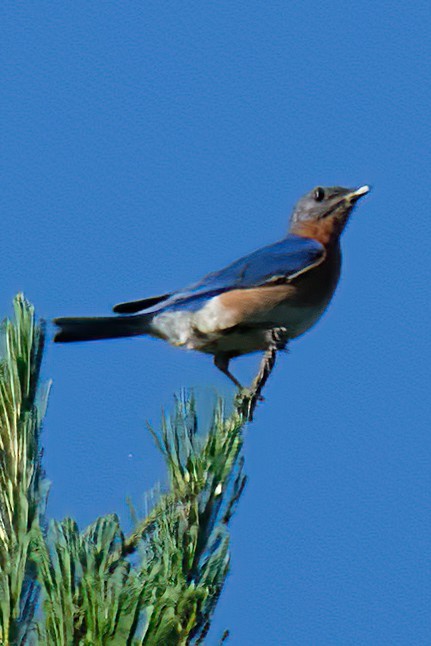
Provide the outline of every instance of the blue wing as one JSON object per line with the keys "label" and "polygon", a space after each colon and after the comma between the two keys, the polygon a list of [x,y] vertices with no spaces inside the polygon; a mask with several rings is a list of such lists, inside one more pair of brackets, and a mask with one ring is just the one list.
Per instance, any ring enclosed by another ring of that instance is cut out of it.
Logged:
{"label": "blue wing", "polygon": [[325,249],[320,243],[312,239],[289,234],[286,238],[274,244],[262,248],[248,255],[243,257],[221,270],[207,275],[201,281],[186,288],[176,293],[159,305],[146,311],[153,311],[170,310],[185,307],[189,309],[194,309],[199,307],[202,301],[227,291],[238,289],[245,289],[260,286],[279,280],[286,280],[319,264],[325,258]]}

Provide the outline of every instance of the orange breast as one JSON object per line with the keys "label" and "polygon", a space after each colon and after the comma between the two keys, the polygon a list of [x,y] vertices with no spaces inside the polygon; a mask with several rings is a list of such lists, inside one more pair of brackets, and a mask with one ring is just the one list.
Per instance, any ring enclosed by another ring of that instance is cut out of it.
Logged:
{"label": "orange breast", "polygon": [[249,322],[272,321],[272,315],[275,311],[280,312],[280,308],[288,307],[285,311],[295,311],[295,317],[300,316],[300,310],[315,310],[321,312],[330,301],[338,281],[340,268],[340,257],[339,246],[328,250],[327,256],[322,264],[299,275],[290,282],[274,285],[270,284],[259,287],[247,289],[237,289],[224,293],[217,297],[222,308],[229,312],[230,326],[240,325]]}
{"label": "orange breast", "polygon": [[306,221],[295,223],[290,232],[300,236],[301,236],[315,239],[327,248],[333,245],[337,241],[341,231],[342,226],[339,220],[336,216],[331,217],[327,217],[317,221]]}

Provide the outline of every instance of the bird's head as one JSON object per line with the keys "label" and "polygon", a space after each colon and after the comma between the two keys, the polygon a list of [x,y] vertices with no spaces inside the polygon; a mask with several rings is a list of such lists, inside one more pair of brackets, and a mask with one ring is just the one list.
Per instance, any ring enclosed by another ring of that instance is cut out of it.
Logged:
{"label": "bird's head", "polygon": [[332,235],[339,236],[346,224],[352,209],[359,198],[367,194],[370,189],[368,185],[355,189],[340,187],[317,187],[302,197],[295,206],[290,220],[290,232],[307,235],[307,230],[317,229],[328,232],[332,231]]}

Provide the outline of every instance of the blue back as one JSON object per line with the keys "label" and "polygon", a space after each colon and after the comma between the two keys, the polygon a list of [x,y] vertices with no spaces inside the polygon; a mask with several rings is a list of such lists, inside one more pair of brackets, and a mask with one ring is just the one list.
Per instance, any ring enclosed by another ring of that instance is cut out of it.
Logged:
{"label": "blue back", "polygon": [[236,289],[244,289],[261,286],[278,278],[287,278],[316,264],[323,256],[325,252],[324,247],[314,239],[301,237],[290,233],[286,238],[276,243],[267,246],[239,259],[223,269],[205,276],[201,281],[173,294],[169,299],[147,311],[159,311],[183,308],[191,310],[198,309],[203,301],[224,292]]}

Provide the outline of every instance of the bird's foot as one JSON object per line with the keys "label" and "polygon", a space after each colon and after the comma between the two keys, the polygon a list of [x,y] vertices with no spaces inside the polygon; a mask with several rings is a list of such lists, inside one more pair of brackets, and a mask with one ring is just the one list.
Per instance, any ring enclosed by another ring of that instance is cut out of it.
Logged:
{"label": "bird's foot", "polygon": [[252,411],[253,411],[257,401],[264,401],[264,397],[256,392],[252,387],[242,387],[237,393],[235,397],[235,401],[234,405],[240,414],[250,421],[252,421]]}

